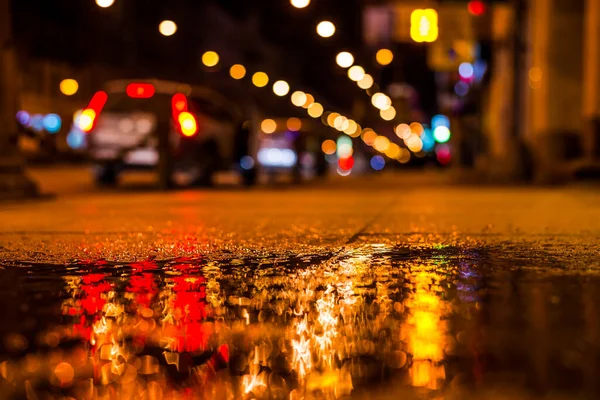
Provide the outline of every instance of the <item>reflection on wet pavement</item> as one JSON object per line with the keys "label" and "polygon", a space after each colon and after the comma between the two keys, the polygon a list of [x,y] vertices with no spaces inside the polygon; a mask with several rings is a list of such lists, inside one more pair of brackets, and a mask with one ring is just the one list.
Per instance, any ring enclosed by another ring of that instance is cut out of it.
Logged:
{"label": "reflection on wet pavement", "polygon": [[118,265],[102,262],[62,266],[43,265],[0,268],[0,399],[243,399],[426,398],[441,399],[482,398],[535,398],[551,395],[563,398],[596,398],[600,393],[596,377],[599,371],[598,279],[593,276],[542,274],[532,269],[499,264],[491,249],[450,247],[410,248],[382,245],[363,245],[335,253],[236,259],[193,259]]}

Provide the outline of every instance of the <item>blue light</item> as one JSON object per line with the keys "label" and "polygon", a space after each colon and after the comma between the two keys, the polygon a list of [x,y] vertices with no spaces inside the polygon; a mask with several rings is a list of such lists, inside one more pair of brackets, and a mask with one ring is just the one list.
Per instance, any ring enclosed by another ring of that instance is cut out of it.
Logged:
{"label": "blue light", "polygon": [[24,126],[27,127],[29,126],[31,119],[31,117],[29,113],[25,111],[21,110],[22,111],[17,112],[16,117],[19,123]]}
{"label": "blue light", "polygon": [[385,160],[382,156],[376,155],[371,158],[370,163],[371,167],[375,170],[378,171],[382,170],[385,166]]}
{"label": "blue light", "polygon": [[423,144],[422,150],[426,152],[432,151],[433,150],[435,146],[435,142],[431,129],[426,128],[421,136],[421,140]]}
{"label": "blue light", "polygon": [[47,114],[43,119],[43,126],[46,131],[50,133],[56,133],[61,130],[62,125],[62,121],[60,117],[56,114]]}
{"label": "blue light", "polygon": [[250,170],[254,165],[254,160],[251,156],[245,155],[247,156],[243,156],[240,161],[240,165],[243,169],[248,170]]}
{"label": "blue light", "polygon": [[30,124],[32,129],[37,132],[41,132],[44,128],[44,118],[41,114],[36,114],[31,117]]}
{"label": "blue light", "polygon": [[448,128],[450,128],[450,122],[448,117],[444,115],[440,114],[433,116],[431,123],[433,129],[437,128],[439,126],[444,126]]}
{"label": "blue light", "polygon": [[464,62],[460,64],[458,71],[459,71],[459,75],[464,79],[469,79],[473,78],[474,73],[474,69],[472,64],[467,62]]}
{"label": "blue light", "polygon": [[82,131],[76,128],[73,128],[69,133],[67,136],[66,140],[68,145],[73,149],[80,149],[85,147],[86,143],[86,134]]}
{"label": "blue light", "polygon": [[457,95],[461,97],[463,97],[468,93],[469,87],[465,82],[460,81],[455,85],[454,90]]}

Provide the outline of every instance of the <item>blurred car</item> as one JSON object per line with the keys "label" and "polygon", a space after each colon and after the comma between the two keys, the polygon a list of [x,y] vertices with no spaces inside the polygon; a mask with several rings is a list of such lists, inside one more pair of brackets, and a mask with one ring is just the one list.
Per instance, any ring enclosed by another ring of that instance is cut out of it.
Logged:
{"label": "blurred car", "polygon": [[[243,181],[247,184],[255,183],[256,171],[247,160],[254,160],[250,152],[252,138],[250,124],[245,124],[238,108],[223,96],[209,89],[180,83],[154,80],[142,80],[130,81],[120,80],[108,82],[103,90],[96,93],[79,116],[79,128],[87,134],[88,152],[95,165],[95,179],[99,185],[116,185],[121,172],[133,169],[154,169],[158,171],[160,186],[165,188],[175,185],[207,185],[211,183],[214,173],[220,170],[234,168],[242,172]],[[245,168],[239,167],[243,159]]]}

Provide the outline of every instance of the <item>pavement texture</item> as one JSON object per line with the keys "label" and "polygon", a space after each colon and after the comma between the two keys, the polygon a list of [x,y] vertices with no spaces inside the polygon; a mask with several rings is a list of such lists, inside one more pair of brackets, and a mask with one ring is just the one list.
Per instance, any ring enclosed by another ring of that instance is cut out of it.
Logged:
{"label": "pavement texture", "polygon": [[0,399],[26,398],[185,399],[397,399],[591,399],[600,397],[600,346],[600,188],[591,186],[527,187],[458,185],[438,173],[387,174],[303,184],[248,188],[226,187],[165,193],[152,190],[148,177],[137,177],[115,190],[93,189],[85,169],[54,169],[30,171],[49,197],[33,201],[0,203],[0,305],[5,311],[0,318]]}

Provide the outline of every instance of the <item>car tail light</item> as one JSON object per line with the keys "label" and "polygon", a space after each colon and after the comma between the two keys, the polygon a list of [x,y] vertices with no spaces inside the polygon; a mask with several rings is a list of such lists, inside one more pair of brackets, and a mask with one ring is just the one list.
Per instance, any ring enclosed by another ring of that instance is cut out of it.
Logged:
{"label": "car tail light", "polygon": [[148,83],[132,83],[127,86],[126,91],[127,95],[132,98],[138,98],[145,99],[153,97],[155,93],[155,88],[152,84]]}
{"label": "car tail light", "polygon": [[179,124],[181,133],[186,137],[190,137],[196,134],[197,130],[197,124],[195,119],[193,115],[186,111],[179,114],[178,119]]}
{"label": "car tail light", "polygon": [[108,97],[107,93],[103,91],[100,91],[94,94],[87,107],[83,110],[79,119],[79,128],[83,131],[87,133],[91,132],[95,126],[99,115],[107,101]]}
{"label": "car tail light", "polygon": [[172,108],[173,118],[180,134],[187,137],[192,137],[197,133],[198,129],[197,122],[194,116],[188,112],[188,104],[187,97],[180,93],[176,93],[172,99]]}

